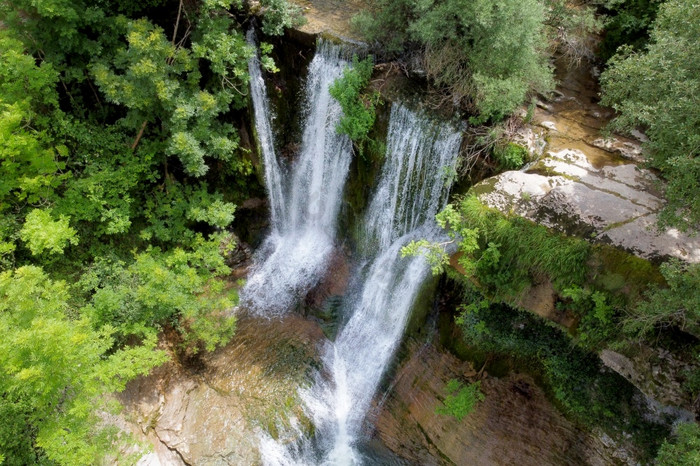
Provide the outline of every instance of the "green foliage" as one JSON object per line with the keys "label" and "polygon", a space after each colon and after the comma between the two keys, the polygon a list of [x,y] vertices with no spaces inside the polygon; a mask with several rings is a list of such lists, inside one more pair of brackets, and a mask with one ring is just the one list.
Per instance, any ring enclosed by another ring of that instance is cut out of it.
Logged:
{"label": "green foliage", "polygon": [[449,265],[449,257],[445,251],[444,246],[440,244],[431,242],[423,239],[424,240],[413,240],[406,245],[402,247],[400,251],[401,257],[414,256],[422,255],[431,266],[431,271],[433,275],[438,275],[444,272],[446,266]]}
{"label": "green foliage", "polygon": [[[113,46],[120,26],[101,6],[99,2],[92,2],[84,0],[9,0],[0,3],[0,16],[8,29],[14,32],[16,36],[32,54],[40,57],[42,61],[49,63],[60,73],[62,82],[67,90],[71,84],[83,82],[86,77],[85,71],[91,59],[106,52],[106,48]],[[78,99],[77,93],[70,93],[69,98]],[[77,87],[70,86],[73,91],[77,91]],[[80,102],[74,101],[77,107]]]}
{"label": "green foliage", "polygon": [[[249,174],[251,170],[250,162],[233,159],[234,152],[238,147],[238,136],[230,124],[220,122],[216,117],[229,111],[230,104],[241,108],[245,103],[243,88],[248,83],[247,60],[253,53],[240,32],[228,32],[232,21],[226,17],[204,17],[201,24],[207,29],[195,36],[191,51],[176,46],[166,38],[163,30],[146,19],[126,22],[125,33],[128,45],[117,49],[115,57],[96,61],[91,68],[95,81],[110,102],[128,107],[129,111],[121,123],[137,132],[148,123],[161,122],[166,130],[167,152],[178,157],[187,172],[195,176],[202,176],[209,169],[204,160],[205,155],[229,162],[240,173]],[[218,85],[210,90],[199,87],[202,76],[197,62],[198,58],[207,60],[211,69],[218,78]]]}
{"label": "green foliage", "polygon": [[60,154],[67,155],[65,146],[51,147],[50,141],[37,127],[47,123],[46,116],[36,110],[53,111],[58,105],[58,95],[54,87],[58,78],[56,73],[51,65],[44,63],[38,66],[33,58],[25,54],[23,45],[18,41],[8,37],[7,31],[0,30],[0,53],[4,57],[0,62],[0,213],[13,205],[28,202],[35,205],[53,198],[54,191],[67,176],[57,173],[65,168],[65,163],[59,161]]}
{"label": "green foliage", "polygon": [[[220,0],[184,3],[180,12],[176,1],[9,0],[0,4],[0,195],[0,407],[0,454],[5,464],[97,464],[116,440],[114,428],[106,428],[98,413],[110,411],[107,393],[123,389],[127,382],[165,360],[164,353],[155,349],[161,329],[176,329],[166,334],[190,353],[217,348],[230,339],[236,324],[229,310],[237,300],[236,290],[228,283],[217,231],[232,224],[235,207],[230,201],[245,196],[251,167],[238,143],[236,110],[247,105],[247,60],[252,53],[228,7],[243,8],[242,3]],[[189,177],[206,173],[213,160],[219,173],[203,182]],[[167,23],[172,19],[165,11],[180,15],[179,29]],[[266,56],[265,64],[271,71],[275,64]]]}
{"label": "green foliage", "polygon": [[481,383],[478,381],[465,386],[459,381],[455,379],[451,379],[446,385],[445,390],[447,394],[441,406],[437,406],[435,410],[435,414],[447,415],[451,416],[460,421],[472,412],[478,402],[483,401],[485,397],[480,389]]}
{"label": "green foliage", "polygon": [[639,339],[663,328],[673,326],[700,337],[700,264],[685,264],[675,258],[661,265],[660,270],[667,283],[668,287],[652,286],[646,294],[644,300],[640,300],[636,306],[632,308],[623,322],[623,330],[629,335]]}
{"label": "green foliage", "polygon": [[58,220],[53,220],[50,210],[33,209],[26,217],[25,223],[20,232],[20,236],[35,256],[47,252],[51,254],[62,253],[67,244],[78,245],[78,238],[74,229],[69,226],[69,219],[64,216],[60,216]]}
{"label": "green foliage", "polygon": [[608,18],[605,23],[605,34],[598,50],[598,55],[603,62],[608,61],[616,52],[620,46],[627,45],[638,51],[642,50],[647,44],[649,37],[649,30],[655,19],[662,0],[609,0],[604,2],[605,12]]}
{"label": "green foliage", "polygon": [[526,311],[518,311],[499,304],[491,304],[463,280],[466,290],[458,321],[466,343],[482,351],[515,359],[520,367],[527,367],[542,377],[545,386],[554,399],[568,415],[588,426],[602,428],[611,435],[630,434],[638,445],[652,453],[667,433],[664,427],[644,420],[645,412],[638,407],[636,389],[619,375],[603,367],[597,355],[572,344],[570,338],[557,326],[540,319]]}
{"label": "green foliage", "polygon": [[0,429],[0,448],[12,464],[46,463],[40,447],[51,460],[65,464],[91,464],[107,450],[115,439],[111,432],[97,428],[97,408],[105,409],[102,394],[123,388],[126,381],[165,361],[164,352],[154,350],[155,338],[146,339],[141,346],[122,349],[108,355],[113,343],[109,326],[96,331],[86,317],[68,305],[69,298],[68,287],[64,282],[50,280],[40,268],[29,266],[0,274],[0,330],[4,336],[0,343],[0,413],[12,413],[12,423]]}
{"label": "green foliage", "polygon": [[88,311],[98,326],[109,325],[115,327],[117,332],[125,336],[132,334],[141,334],[148,329],[170,326],[178,328],[184,337],[189,350],[197,352],[200,345],[209,350],[228,342],[235,329],[235,320],[230,311],[237,301],[237,296],[225,291],[219,278],[229,272],[219,252],[218,238],[207,241],[200,237],[193,238],[193,250],[176,249],[163,253],[159,248],[152,248],[136,255],[131,265],[119,259],[98,259],[81,279],[80,287],[93,296]]}
{"label": "green foliage", "polygon": [[430,0],[419,2],[407,0],[379,0],[371,10],[361,15],[354,21],[357,27],[370,41],[378,41],[388,51],[400,51],[411,41],[423,50],[423,62],[428,75],[437,86],[445,88],[456,102],[467,102],[470,109],[479,114],[477,122],[501,119],[522,103],[530,92],[546,92],[553,86],[552,75],[544,54],[547,43],[544,32],[545,8],[538,0],[517,1],[511,0],[479,0],[466,3],[458,0]]}
{"label": "green foliage", "polygon": [[460,238],[458,263],[462,268],[461,272],[476,281],[488,296],[496,300],[510,302],[516,299],[522,291],[542,277],[549,277],[559,290],[584,281],[586,270],[585,264],[590,252],[590,247],[585,241],[550,233],[548,229],[517,216],[509,217],[480,203],[476,196],[469,196],[449,206],[438,216],[439,225],[447,228],[451,237]]}
{"label": "green foliage", "polygon": [[595,348],[609,342],[615,338],[616,324],[615,314],[617,309],[610,303],[611,299],[607,293],[599,290],[593,290],[587,287],[584,288],[574,285],[561,291],[561,298],[568,298],[572,301],[566,304],[566,308],[574,311],[581,319],[578,328],[578,341],[588,348]]}
{"label": "green foliage", "polygon": [[262,29],[265,34],[275,36],[283,35],[285,28],[296,28],[301,26],[306,23],[306,18],[303,17],[301,7],[286,0],[260,0],[260,6],[262,7],[263,17]]}
{"label": "green foliage", "polygon": [[652,166],[659,169],[668,182],[665,193],[668,202],[659,216],[662,226],[677,226],[683,229],[696,229],[700,228],[700,170],[700,112],[697,97],[700,93],[700,10],[689,0],[670,0],[660,7],[657,19],[652,28],[650,43],[645,51],[635,51],[629,47],[621,48],[616,56],[610,60],[609,67],[600,78],[603,88],[603,104],[612,106],[620,115],[612,123],[612,129],[627,131],[640,127],[644,129],[650,140],[644,146]]}
{"label": "green foliage", "polygon": [[374,125],[376,117],[376,105],[380,95],[376,92],[367,92],[373,69],[373,60],[371,56],[360,61],[355,54],[353,58],[353,64],[345,69],[342,76],[333,83],[329,89],[330,95],[339,102],[343,111],[343,115],[338,124],[337,129],[339,133],[348,135],[360,149],[360,154],[364,153],[362,149],[365,143],[369,142],[368,134]]}
{"label": "green foliage", "polygon": [[659,466],[690,466],[700,464],[700,426],[696,423],[691,422],[681,424],[677,427],[674,442],[664,441],[659,451],[656,462]]}
{"label": "green foliage", "polygon": [[81,233],[81,239],[101,238],[105,235],[115,235],[129,232],[133,222],[142,212],[142,197],[148,193],[158,176],[156,165],[162,158],[145,151],[135,153],[129,149],[130,138],[116,127],[103,127],[74,119],[64,121],[55,131],[70,149],[71,156],[67,167],[80,175],[70,180],[60,198],[56,199],[54,212],[69,216]]}
{"label": "green foliage", "polygon": [[165,191],[157,191],[145,202],[145,215],[148,225],[140,233],[142,238],[149,241],[172,242],[188,245],[198,236],[193,227],[198,223],[203,223],[221,229],[230,225],[234,217],[235,205],[223,201],[222,195],[218,193],[210,194],[206,183],[201,183],[197,185],[182,185],[178,183],[167,183]]}
{"label": "green foliage", "polygon": [[526,148],[518,144],[511,142],[509,142],[504,145],[496,145],[493,150],[493,155],[499,170],[505,171],[506,170],[516,170],[521,168],[528,159],[528,153]]}

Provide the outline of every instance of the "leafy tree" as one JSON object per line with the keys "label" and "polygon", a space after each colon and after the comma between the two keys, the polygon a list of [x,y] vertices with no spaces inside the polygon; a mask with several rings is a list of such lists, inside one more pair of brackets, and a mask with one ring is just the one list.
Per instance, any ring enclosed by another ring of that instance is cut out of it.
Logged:
{"label": "leafy tree", "polygon": [[515,1],[511,0],[479,0],[468,2],[457,0],[432,0],[417,2],[406,0],[379,0],[371,11],[361,14],[355,21],[357,28],[370,40],[380,42],[389,52],[402,50],[406,43],[412,42],[422,49],[423,61],[428,75],[436,85],[446,88],[455,102],[465,101],[479,116],[478,121],[497,120],[512,112],[530,92],[546,92],[553,86],[552,75],[544,54],[548,43],[544,34],[545,12],[544,5],[538,0]]}
{"label": "leafy tree", "polygon": [[152,248],[136,255],[134,262],[130,264],[116,258],[112,259],[106,258],[98,259],[81,279],[80,287],[93,296],[87,310],[98,326],[112,325],[123,336],[146,333],[168,326],[180,329],[190,350],[196,352],[200,345],[209,351],[229,340],[235,329],[235,320],[230,311],[237,301],[237,296],[225,290],[222,282],[216,278],[229,272],[219,252],[219,241],[215,239],[206,242],[201,236],[193,239],[194,249],[190,251],[177,248],[167,252]]}
{"label": "leafy tree", "polygon": [[675,259],[661,265],[660,270],[667,283],[668,287],[653,286],[646,294],[645,299],[640,301],[629,313],[623,324],[623,328],[627,333],[640,338],[662,327],[674,326],[700,337],[700,264],[685,264]]}
{"label": "leafy tree", "polygon": [[75,245],[78,244],[78,238],[74,229],[69,226],[69,219],[63,216],[54,221],[49,210],[34,209],[27,216],[23,227],[20,232],[20,236],[35,256],[46,252],[54,254],[63,252],[64,248],[69,244]]}
{"label": "leafy tree", "polygon": [[647,45],[649,37],[649,31],[656,17],[659,6],[664,2],[660,0],[608,0],[603,2],[604,12],[606,16],[604,37],[599,47],[598,55],[605,63],[612,57],[620,46],[627,45],[640,52]]}
{"label": "leafy tree", "polygon": [[265,34],[275,36],[282,35],[286,28],[302,26],[306,21],[302,14],[302,8],[286,0],[261,0],[260,4],[262,8],[263,18],[262,30]]}
{"label": "leafy tree", "polygon": [[616,130],[629,131],[639,127],[644,129],[649,139],[645,146],[650,165],[658,169],[668,182],[665,191],[667,204],[659,216],[661,226],[676,226],[686,230],[700,228],[700,199],[697,195],[700,189],[700,108],[698,99],[700,95],[700,11],[691,0],[669,0],[660,7],[658,17],[652,28],[650,43],[645,51],[636,51],[629,47],[621,48],[618,54],[610,60],[609,67],[600,78],[603,88],[603,104],[612,106],[619,114],[610,127]]}
{"label": "leafy tree", "polygon": [[65,168],[65,163],[59,160],[67,155],[65,145],[54,145],[41,130],[48,121],[46,114],[55,112],[58,104],[58,95],[55,89],[57,74],[51,65],[44,63],[38,66],[33,58],[25,54],[22,43],[8,36],[6,31],[0,30],[0,52],[4,58],[0,63],[0,212],[7,211],[11,206],[27,202],[37,204],[53,198],[54,191],[68,175],[58,173]]}
{"label": "leafy tree", "polygon": [[145,218],[148,224],[140,233],[142,238],[149,241],[174,242],[188,246],[198,235],[193,227],[198,223],[206,224],[221,229],[230,225],[234,217],[235,205],[224,201],[221,193],[209,194],[207,183],[184,185],[177,183],[166,183],[166,189],[162,191],[157,191],[145,201]]}
{"label": "leafy tree", "polygon": [[106,409],[102,394],[123,388],[126,381],[163,362],[166,354],[154,350],[156,338],[148,338],[139,346],[125,348],[110,354],[113,343],[111,326],[95,331],[91,322],[77,310],[67,305],[70,298],[66,282],[50,280],[40,268],[28,266],[0,274],[0,331],[4,337],[0,341],[0,410],[3,414],[3,426],[0,430],[0,449],[9,464],[46,464],[46,458],[64,464],[90,464],[102,455],[114,439],[114,433],[96,428],[99,421],[96,408]]}
{"label": "leafy tree", "polygon": [[[92,72],[99,87],[111,102],[126,106],[129,110],[122,122],[127,127],[141,134],[148,122],[162,124],[165,131],[167,152],[178,157],[189,174],[202,176],[208,169],[204,159],[206,155],[232,163],[240,173],[250,174],[251,164],[233,158],[238,142],[237,134],[231,125],[219,121],[216,117],[228,111],[231,104],[243,106],[244,87],[247,83],[247,60],[252,53],[239,32],[228,33],[230,22],[226,17],[206,18],[203,22],[207,28],[189,50],[175,45],[166,38],[163,30],[146,19],[129,21],[126,26],[127,47],[119,48],[114,59],[97,61],[92,67]],[[200,87],[202,76],[197,61],[198,57],[209,60],[211,69],[220,77],[218,89],[207,90]]]}
{"label": "leafy tree", "polygon": [[690,422],[679,425],[676,431],[674,441],[670,442],[666,439],[660,449],[656,461],[661,466],[686,466],[697,465],[700,461],[700,426],[696,423]]}

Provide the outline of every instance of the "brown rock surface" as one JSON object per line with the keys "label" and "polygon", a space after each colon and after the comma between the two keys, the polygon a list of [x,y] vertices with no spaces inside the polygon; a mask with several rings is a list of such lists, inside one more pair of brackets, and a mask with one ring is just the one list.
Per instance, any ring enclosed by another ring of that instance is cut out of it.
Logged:
{"label": "brown rock surface", "polygon": [[451,417],[435,414],[435,408],[444,400],[444,387],[449,379],[473,380],[476,373],[469,363],[462,361],[430,344],[421,345],[415,342],[409,344],[409,355],[399,368],[391,384],[392,389],[377,414],[377,435],[393,452],[414,464],[429,465],[579,465],[584,464],[597,465],[626,463],[630,461],[626,453],[607,439],[607,443],[580,430],[559,413],[529,375],[511,374],[502,378],[484,376],[481,385],[485,398],[462,422]]}
{"label": "brown rock surface", "polygon": [[200,366],[185,368],[172,361],[156,369],[151,375],[134,380],[119,397],[125,408],[124,414],[137,438],[151,444],[153,452],[142,458],[141,465],[245,465],[260,464],[256,431],[261,428],[274,431],[278,422],[284,422],[291,413],[303,418],[297,392],[299,385],[304,383],[308,372],[316,361],[316,347],[323,334],[316,324],[297,315],[289,315],[283,319],[275,320],[247,317],[240,318],[236,334],[229,345],[202,358]]}
{"label": "brown rock surface", "polygon": [[363,0],[293,0],[291,1],[303,8],[303,13],[307,20],[306,24],[299,28],[300,31],[309,34],[313,34],[328,33],[337,36],[352,39],[357,39],[352,32],[350,25],[351,18],[360,11],[365,4]]}

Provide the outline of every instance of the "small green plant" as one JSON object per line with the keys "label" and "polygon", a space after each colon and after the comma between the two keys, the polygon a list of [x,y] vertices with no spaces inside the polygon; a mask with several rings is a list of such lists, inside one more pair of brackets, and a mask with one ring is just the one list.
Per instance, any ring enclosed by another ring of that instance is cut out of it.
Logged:
{"label": "small green plant", "polygon": [[493,154],[495,160],[500,170],[515,170],[520,168],[524,165],[528,158],[528,154],[527,149],[522,146],[512,142],[508,142],[505,146],[498,146],[494,147]]}
{"label": "small green plant", "polygon": [[532,122],[535,113],[536,107],[536,100],[532,99],[529,105],[528,105],[526,114],[524,118],[524,122],[528,124]]}
{"label": "small green plant", "polygon": [[674,442],[665,441],[660,449],[656,460],[658,465],[665,466],[687,466],[700,464],[700,427],[697,423],[689,422],[680,425],[677,429]]}
{"label": "small green plant", "polygon": [[348,135],[356,145],[361,155],[364,155],[364,145],[370,142],[369,133],[374,125],[376,117],[376,105],[379,100],[379,93],[367,91],[374,65],[372,55],[360,61],[357,56],[353,56],[353,65],[345,69],[342,76],[335,81],[329,89],[331,96],[339,102],[343,111],[343,115],[338,124],[337,129],[339,133]]}
{"label": "small green plant", "polygon": [[445,390],[447,394],[442,405],[435,408],[435,414],[447,415],[451,416],[460,421],[474,410],[477,403],[484,400],[485,396],[480,389],[480,381],[472,383],[466,386],[456,379],[451,379],[446,385]]}

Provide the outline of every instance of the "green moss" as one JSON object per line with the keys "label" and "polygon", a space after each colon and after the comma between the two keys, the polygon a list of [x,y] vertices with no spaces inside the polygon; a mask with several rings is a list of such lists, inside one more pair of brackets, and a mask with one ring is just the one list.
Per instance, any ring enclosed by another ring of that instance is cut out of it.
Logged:
{"label": "green moss", "polygon": [[445,386],[446,395],[442,405],[437,406],[435,410],[435,414],[447,415],[451,416],[460,421],[474,410],[477,403],[484,400],[484,395],[480,389],[480,381],[472,383],[466,386],[456,379],[451,379]]}
{"label": "green moss", "polygon": [[590,279],[595,286],[612,292],[625,294],[629,300],[635,300],[651,284],[663,284],[664,280],[657,266],[646,260],[608,245],[597,244],[592,247],[592,255],[589,263],[590,273]]}

